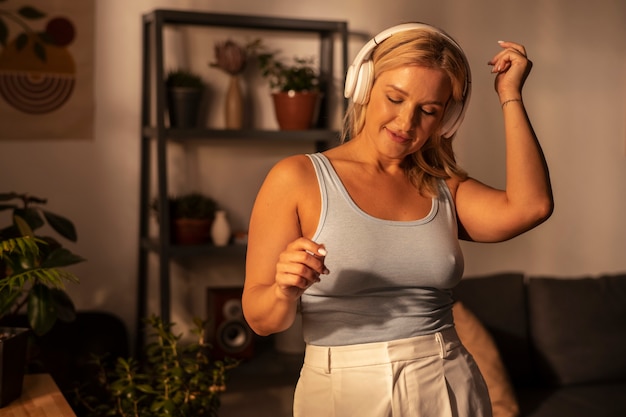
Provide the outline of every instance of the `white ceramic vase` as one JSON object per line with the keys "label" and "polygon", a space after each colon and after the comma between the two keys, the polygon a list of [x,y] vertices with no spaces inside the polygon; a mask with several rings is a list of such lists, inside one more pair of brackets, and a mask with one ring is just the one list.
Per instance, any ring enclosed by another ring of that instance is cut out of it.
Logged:
{"label": "white ceramic vase", "polygon": [[218,210],[215,215],[215,218],[211,230],[211,236],[214,246],[225,246],[229,243],[231,235],[231,230],[230,225],[226,216],[226,212],[223,210]]}

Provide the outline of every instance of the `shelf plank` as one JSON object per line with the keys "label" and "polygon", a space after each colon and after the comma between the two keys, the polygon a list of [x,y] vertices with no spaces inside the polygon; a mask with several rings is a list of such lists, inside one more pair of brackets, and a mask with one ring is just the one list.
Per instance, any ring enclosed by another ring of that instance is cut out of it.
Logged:
{"label": "shelf plank", "polygon": [[306,32],[333,33],[340,33],[347,30],[347,25],[346,21],[319,20],[285,18],[269,16],[242,15],[234,14],[226,14],[180,10],[158,9],[144,16],[145,22],[158,20],[165,24],[204,25],[253,29],[278,30],[288,30]]}
{"label": "shelf plank", "polygon": [[210,244],[196,245],[178,245],[172,244],[161,247],[159,240],[155,238],[144,238],[141,243],[143,248],[148,251],[161,254],[165,251],[173,258],[178,258],[202,256],[229,257],[238,257],[245,258],[246,246],[242,244],[233,244],[221,247]]}
{"label": "shelf plank", "polygon": [[[164,130],[164,137],[173,140],[223,139],[246,140],[274,140],[307,141],[314,142],[319,141],[338,142],[340,137],[339,131],[320,129],[298,130],[269,130],[247,129],[237,130],[196,128],[191,129],[168,128]],[[158,129],[153,126],[148,126],[143,128],[143,135],[146,137],[157,137],[158,133]]]}

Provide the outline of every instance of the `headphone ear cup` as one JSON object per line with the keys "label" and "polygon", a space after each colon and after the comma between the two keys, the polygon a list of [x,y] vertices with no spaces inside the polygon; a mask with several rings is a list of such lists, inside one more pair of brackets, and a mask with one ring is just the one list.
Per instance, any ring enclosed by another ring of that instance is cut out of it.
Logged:
{"label": "headphone ear cup", "polygon": [[354,74],[357,70],[354,64],[349,67],[347,71],[345,84],[344,89],[344,97],[348,99],[352,97],[354,92],[356,81],[355,77],[359,74]]}
{"label": "headphone ear cup", "polygon": [[454,134],[462,120],[462,114],[464,106],[463,103],[454,102],[451,107],[446,113],[446,117],[442,124],[441,135],[445,138],[449,138]]}
{"label": "headphone ear cup", "polygon": [[373,83],[374,73],[374,65],[372,60],[367,60],[362,63],[359,70],[355,84],[353,95],[353,102],[360,104],[364,104],[368,102],[369,96],[370,91]]}

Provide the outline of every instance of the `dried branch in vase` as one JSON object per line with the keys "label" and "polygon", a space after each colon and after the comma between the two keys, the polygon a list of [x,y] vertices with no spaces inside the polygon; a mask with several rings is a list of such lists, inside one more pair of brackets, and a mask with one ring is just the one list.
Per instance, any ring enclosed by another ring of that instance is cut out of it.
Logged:
{"label": "dried branch in vase", "polygon": [[209,64],[210,66],[218,68],[231,75],[238,75],[245,69],[247,56],[246,48],[243,47],[231,40],[227,40],[227,41],[216,43],[214,48],[215,56],[215,62]]}

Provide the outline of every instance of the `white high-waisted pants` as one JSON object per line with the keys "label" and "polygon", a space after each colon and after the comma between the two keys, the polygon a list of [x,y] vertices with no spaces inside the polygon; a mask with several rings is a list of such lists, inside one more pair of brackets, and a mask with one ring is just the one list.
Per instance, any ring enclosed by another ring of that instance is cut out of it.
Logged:
{"label": "white high-waisted pants", "polygon": [[307,345],[303,367],[296,388],[294,402],[294,417],[484,417],[490,417],[492,413],[486,385],[473,359],[460,342],[455,330],[451,328],[435,334],[385,342],[333,347],[326,347]]}

